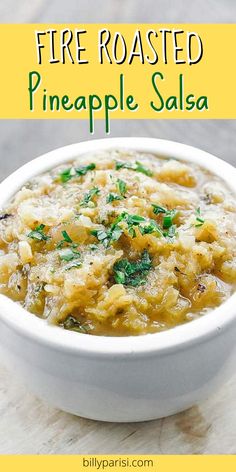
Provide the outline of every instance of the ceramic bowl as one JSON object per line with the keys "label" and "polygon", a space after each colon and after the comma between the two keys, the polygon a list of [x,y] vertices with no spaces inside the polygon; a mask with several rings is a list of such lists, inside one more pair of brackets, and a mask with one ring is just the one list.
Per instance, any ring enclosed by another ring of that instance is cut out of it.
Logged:
{"label": "ceramic bowl", "polygon": [[[14,376],[19,376],[31,391],[57,408],[88,418],[106,421],[124,422],[149,420],[170,415],[188,408],[201,401],[225,383],[235,369],[236,349],[236,293],[223,304],[199,319],[160,333],[129,337],[115,337],[93,336],[68,331],[55,327],[27,312],[19,305],[0,294],[0,340],[1,356],[11,368]],[[34,176],[62,163],[78,157],[83,153],[115,148],[143,151],[196,163],[208,169],[221,177],[234,192],[236,191],[236,169],[220,159],[198,149],[174,142],[144,138],[115,138],[85,142],[61,148],[40,157],[23,166],[0,184],[0,207],[4,208],[6,204],[25,182]]]}

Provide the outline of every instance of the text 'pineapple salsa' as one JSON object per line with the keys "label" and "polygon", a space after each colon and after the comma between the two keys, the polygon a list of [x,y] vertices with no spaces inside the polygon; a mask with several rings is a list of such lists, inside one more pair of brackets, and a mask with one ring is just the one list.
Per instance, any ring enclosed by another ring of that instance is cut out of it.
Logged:
{"label": "text 'pineapple salsa'", "polygon": [[113,150],[83,156],[74,162],[57,167],[26,184],[15,196],[12,202],[0,214],[0,292],[20,303],[26,310],[67,329],[89,334],[106,335],[138,335],[163,330],[194,319],[222,303],[234,290],[236,279],[236,200],[221,180],[207,171],[195,165],[135,152]]}

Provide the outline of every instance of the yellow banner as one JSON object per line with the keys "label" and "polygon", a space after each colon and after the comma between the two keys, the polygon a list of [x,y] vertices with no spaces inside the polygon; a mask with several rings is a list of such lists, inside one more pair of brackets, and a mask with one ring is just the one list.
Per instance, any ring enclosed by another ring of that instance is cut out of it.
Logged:
{"label": "yellow banner", "polygon": [[68,25],[30,24],[1,24],[0,29],[0,118],[41,118],[46,119],[85,118],[89,120],[91,132],[96,118],[104,118],[108,132],[110,119],[114,118],[133,119],[178,119],[236,118],[236,56],[234,52],[236,43],[236,24],[230,24],[139,24],[72,24]]}
{"label": "yellow banner", "polygon": [[97,471],[118,472],[129,469],[132,472],[139,470],[141,472],[145,471],[156,472],[200,472],[222,472],[222,470],[229,472],[234,472],[236,465],[236,456],[225,455],[211,456],[207,455],[203,456],[186,456],[168,455],[156,456],[152,455],[148,456],[142,455],[124,455],[120,456],[114,455],[97,455],[93,456],[69,455],[40,455],[30,456],[18,455],[16,456],[0,456],[0,461],[1,469],[5,472],[12,472],[19,471],[30,472],[33,470],[37,472],[45,471],[43,472],[63,472],[68,469],[71,472],[93,472]]}

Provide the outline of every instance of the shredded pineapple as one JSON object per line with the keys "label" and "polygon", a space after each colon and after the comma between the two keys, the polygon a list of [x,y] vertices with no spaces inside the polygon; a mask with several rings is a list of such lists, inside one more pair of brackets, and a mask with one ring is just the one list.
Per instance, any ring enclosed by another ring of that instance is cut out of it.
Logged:
{"label": "shredded pineapple", "polygon": [[36,315],[65,328],[84,333],[117,336],[146,334],[170,328],[201,316],[221,303],[231,295],[235,288],[236,278],[236,198],[218,177],[195,165],[144,154],[114,150],[96,154],[84,155],[76,161],[53,169],[48,173],[37,177],[23,187],[5,209],[0,220],[0,291],[11,298]]}

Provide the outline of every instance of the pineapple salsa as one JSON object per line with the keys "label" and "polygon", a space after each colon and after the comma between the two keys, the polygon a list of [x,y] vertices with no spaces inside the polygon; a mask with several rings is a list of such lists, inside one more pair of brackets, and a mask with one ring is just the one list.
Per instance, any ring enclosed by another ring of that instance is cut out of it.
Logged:
{"label": "pineapple salsa", "polygon": [[218,306],[234,292],[236,281],[236,199],[221,179],[196,165],[138,152],[111,150],[82,156],[78,160],[59,166],[27,183],[0,214],[0,292],[20,304],[31,313],[65,329],[93,335],[118,336],[140,335],[165,330],[199,317]]}

